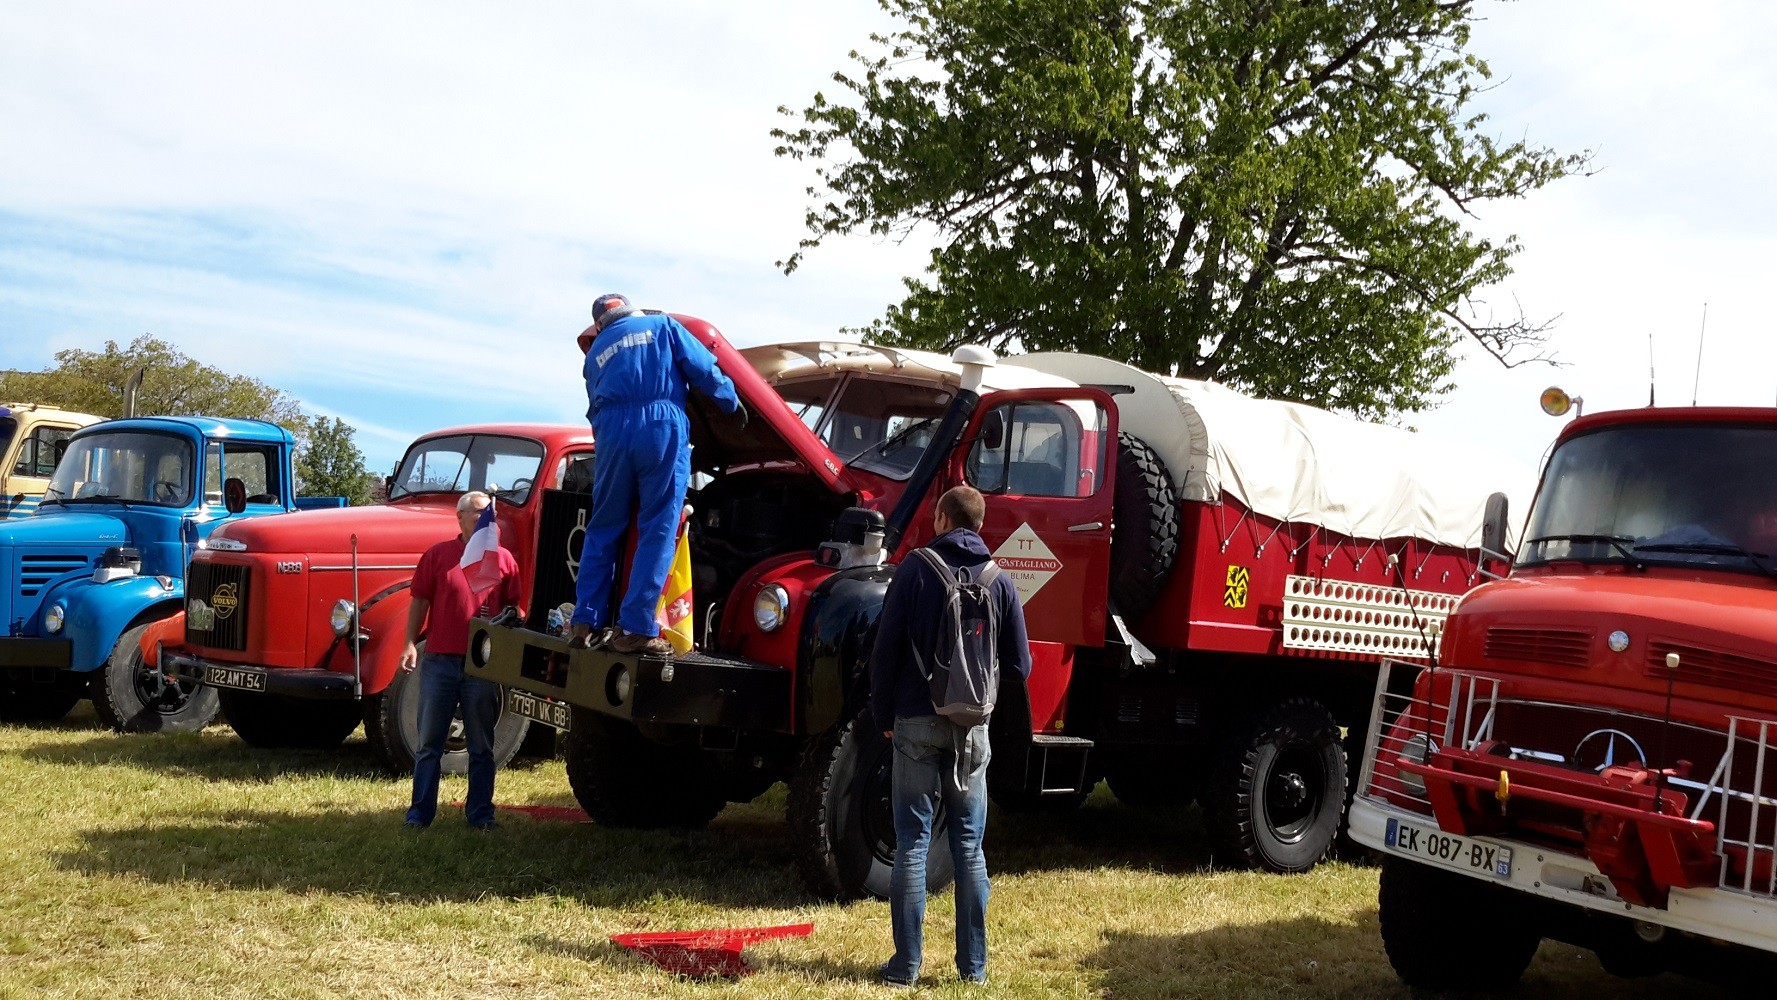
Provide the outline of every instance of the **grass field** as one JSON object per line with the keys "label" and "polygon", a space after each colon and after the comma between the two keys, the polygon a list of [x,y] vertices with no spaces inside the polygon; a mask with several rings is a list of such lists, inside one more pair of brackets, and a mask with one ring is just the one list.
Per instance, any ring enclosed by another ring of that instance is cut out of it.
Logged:
{"label": "grass field", "polygon": [[[359,735],[338,751],[251,752],[222,727],[192,736],[122,736],[100,731],[85,705],[57,727],[0,727],[0,860],[0,996],[439,997],[472,996],[853,997],[889,995],[869,978],[891,947],[885,904],[815,905],[801,891],[784,838],[781,787],[754,804],[730,807],[705,832],[633,833],[506,814],[496,833],[471,832],[452,808],[427,832],[402,828],[408,784],[380,774]],[[1123,808],[1103,789],[1077,814],[1043,819],[995,812],[990,821],[990,984],[982,990],[957,983],[950,957],[950,896],[930,907],[923,995],[977,997],[1408,997],[1385,961],[1377,931],[1375,869],[1336,863],[1295,879],[1215,869],[1193,811],[1155,817]],[[805,922],[816,924],[813,937],[760,944],[747,953],[762,972],[735,983],[679,980],[608,943],[611,933]],[[1546,943],[1516,997],[1727,995],[1685,979],[1615,980],[1585,952]],[[559,761],[500,773],[498,801],[513,804],[572,804]],[[445,801],[461,800],[463,780],[446,778]]]}

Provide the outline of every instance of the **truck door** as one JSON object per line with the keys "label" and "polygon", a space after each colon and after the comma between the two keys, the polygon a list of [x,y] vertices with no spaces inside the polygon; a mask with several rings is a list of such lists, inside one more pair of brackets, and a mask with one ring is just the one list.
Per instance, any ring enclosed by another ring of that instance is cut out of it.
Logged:
{"label": "truck door", "polygon": [[981,533],[998,563],[1012,578],[1022,599],[1031,639],[1073,645],[1099,646],[1105,638],[1117,417],[1109,395],[1094,388],[1016,390],[993,393],[979,408],[951,470],[950,481],[972,484],[987,496],[986,519]]}

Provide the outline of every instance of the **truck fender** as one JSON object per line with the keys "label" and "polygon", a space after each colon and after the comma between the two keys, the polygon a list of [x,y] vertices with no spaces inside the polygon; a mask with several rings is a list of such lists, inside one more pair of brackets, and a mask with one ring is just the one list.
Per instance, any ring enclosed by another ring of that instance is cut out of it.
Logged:
{"label": "truck fender", "polygon": [[[361,679],[363,693],[367,696],[381,693],[393,680],[405,642],[406,619],[411,602],[410,581],[404,581],[367,597],[360,613],[361,623],[369,636],[361,650],[363,672]],[[349,668],[351,657],[350,645],[342,640],[337,655]]]}
{"label": "truck fender", "polygon": [[894,566],[850,568],[831,575],[814,590],[803,623],[796,664],[794,722],[797,733],[817,734],[851,718],[863,705],[868,695],[867,663],[877,633],[875,628]]}
{"label": "truck fender", "polygon": [[145,665],[152,667],[159,667],[159,652],[162,645],[179,645],[183,638],[186,614],[182,606],[177,611],[166,617],[154,621],[142,634],[139,647]]}
{"label": "truck fender", "polygon": [[181,611],[183,604],[183,579],[171,579],[171,587],[163,587],[159,578],[137,576],[101,584],[93,583],[90,578],[75,582],[56,594],[51,600],[63,602],[66,608],[66,624],[63,631],[72,641],[70,671],[88,672],[101,668],[107,661],[119,638],[126,629],[141,621],[171,616]]}

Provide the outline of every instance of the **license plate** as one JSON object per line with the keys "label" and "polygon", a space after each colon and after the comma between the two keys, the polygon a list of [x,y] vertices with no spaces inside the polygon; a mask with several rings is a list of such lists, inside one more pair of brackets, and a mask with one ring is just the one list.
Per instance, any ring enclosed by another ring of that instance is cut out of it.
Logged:
{"label": "license plate", "polygon": [[508,690],[506,698],[506,709],[515,714],[564,731],[571,729],[571,711],[567,704],[553,701],[518,690]]}
{"label": "license plate", "polygon": [[204,680],[209,685],[253,692],[265,692],[267,683],[267,676],[263,671],[232,668],[209,667],[205,669]]}
{"label": "license plate", "polygon": [[1510,848],[1485,843],[1465,837],[1446,833],[1433,826],[1424,826],[1391,818],[1387,820],[1386,846],[1395,852],[1421,858],[1446,866],[1505,878],[1511,875],[1512,852]]}

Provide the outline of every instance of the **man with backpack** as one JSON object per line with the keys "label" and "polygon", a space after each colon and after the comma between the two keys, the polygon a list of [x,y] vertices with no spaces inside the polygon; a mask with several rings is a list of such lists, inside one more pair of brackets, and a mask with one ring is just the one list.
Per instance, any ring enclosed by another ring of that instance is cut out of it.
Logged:
{"label": "man with backpack", "polygon": [[1013,581],[995,565],[979,532],[986,510],[982,494],[970,486],[957,486],[939,498],[934,517],[935,538],[927,547],[916,550],[898,566],[885,597],[870,665],[870,706],[874,722],[893,743],[892,809],[897,851],[889,898],[896,955],[878,970],[884,983],[910,987],[917,979],[921,963],[926,886],[925,868],[935,814],[942,802],[956,871],[956,958],[959,977],[966,982],[986,981],[985,916],[990,887],[982,847],[987,805],[988,725],[1002,668],[1028,676],[1031,664],[1024,614]]}

